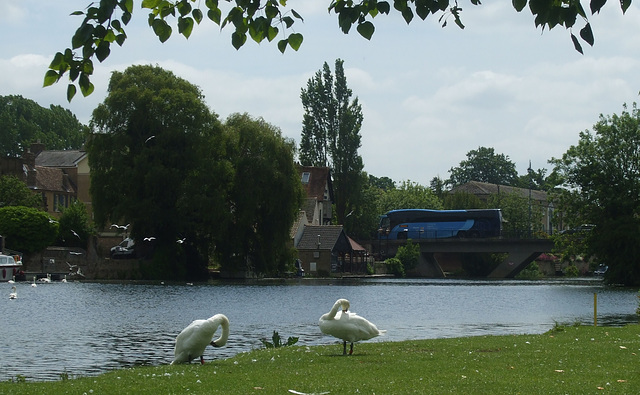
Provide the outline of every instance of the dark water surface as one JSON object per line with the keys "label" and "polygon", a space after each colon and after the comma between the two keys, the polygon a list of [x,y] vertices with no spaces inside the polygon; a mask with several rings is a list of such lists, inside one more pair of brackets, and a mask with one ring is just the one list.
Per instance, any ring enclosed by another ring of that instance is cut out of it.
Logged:
{"label": "dark water surface", "polygon": [[260,338],[269,338],[275,329],[282,337],[299,336],[299,345],[337,344],[336,340],[321,333],[317,324],[319,317],[328,311],[339,297],[351,300],[351,311],[367,318],[388,334],[370,341],[390,341],[497,334],[537,334],[551,329],[555,324],[594,323],[594,292],[598,295],[598,325],[619,325],[638,321],[635,311],[638,306],[636,289],[607,287],[592,279],[537,281],[406,280],[384,279],[320,282],[305,279],[294,283],[259,283],[159,284],[40,283],[34,288],[28,283],[18,283],[18,300],[8,300],[11,284],[0,283],[3,290],[1,306],[0,381],[23,376],[28,380],[59,380],[63,374],[72,377],[98,374],[109,370],[139,365],[158,365],[171,363],[175,336],[194,319],[205,319],[217,313],[224,313],[231,322],[231,332],[227,347],[216,349],[209,347],[205,352],[205,360],[224,358],[262,346]]}

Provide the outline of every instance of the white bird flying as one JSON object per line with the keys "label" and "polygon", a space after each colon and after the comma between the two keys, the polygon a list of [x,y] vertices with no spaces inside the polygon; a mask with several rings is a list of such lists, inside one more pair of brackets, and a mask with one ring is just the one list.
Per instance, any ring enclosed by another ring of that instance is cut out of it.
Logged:
{"label": "white bird flying", "polygon": [[370,322],[366,319],[348,311],[351,303],[346,299],[338,299],[335,303],[330,312],[321,316],[319,320],[319,325],[321,332],[343,340],[343,355],[346,355],[346,343],[351,342],[349,354],[353,354],[353,343],[358,341],[371,339],[387,332],[379,330],[376,325]]}
{"label": "white bird flying", "polygon": [[[217,314],[206,320],[196,320],[180,332],[176,339],[174,354],[174,359],[171,364],[190,362],[193,359],[200,357],[201,364],[204,364],[203,354],[207,345],[211,345],[215,347],[221,347],[225,345],[228,339],[229,333],[229,320],[224,314]],[[219,326],[223,329],[219,338],[212,341],[214,335]]]}

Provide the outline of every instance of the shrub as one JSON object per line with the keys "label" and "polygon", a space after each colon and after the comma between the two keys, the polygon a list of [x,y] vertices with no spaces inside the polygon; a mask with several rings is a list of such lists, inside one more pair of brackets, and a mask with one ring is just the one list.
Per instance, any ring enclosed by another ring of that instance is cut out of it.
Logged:
{"label": "shrub", "polygon": [[395,258],[399,259],[402,263],[405,272],[414,269],[418,264],[419,259],[420,255],[420,248],[419,244],[415,244],[409,239],[404,246],[400,246],[397,251]]}
{"label": "shrub", "polygon": [[404,267],[400,259],[396,258],[390,258],[386,260],[385,259],[385,264],[387,267],[387,272],[390,273],[394,274],[394,276],[399,277],[405,277],[405,272]]}
{"label": "shrub", "polygon": [[48,214],[37,209],[21,206],[12,206],[0,208],[0,232],[6,239],[6,247],[20,252],[28,253],[40,251],[53,243],[55,239],[58,229],[58,223],[50,218]]}

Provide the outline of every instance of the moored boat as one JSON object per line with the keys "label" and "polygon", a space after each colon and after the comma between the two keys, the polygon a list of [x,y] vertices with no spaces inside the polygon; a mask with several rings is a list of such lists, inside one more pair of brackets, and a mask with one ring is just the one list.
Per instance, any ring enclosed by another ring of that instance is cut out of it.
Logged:
{"label": "moored boat", "polygon": [[22,263],[19,259],[17,260],[15,256],[0,254],[0,281],[8,281],[14,279],[22,274]]}

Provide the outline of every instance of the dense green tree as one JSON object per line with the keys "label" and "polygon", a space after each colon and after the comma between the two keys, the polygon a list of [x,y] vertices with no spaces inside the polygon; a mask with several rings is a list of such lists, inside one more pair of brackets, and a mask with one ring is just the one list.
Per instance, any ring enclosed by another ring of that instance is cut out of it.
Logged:
{"label": "dense green tree", "polygon": [[63,209],[62,214],[59,220],[59,224],[57,241],[58,245],[73,247],[79,247],[86,248],[88,240],[91,233],[90,220],[85,204],[78,200],[74,200],[69,206]]}
{"label": "dense green tree", "polygon": [[363,119],[362,110],[357,98],[352,100],[352,91],[348,88],[342,60],[335,60],[335,80],[327,63],[324,63],[322,71],[318,71],[307,83],[307,88],[301,90],[301,99],[304,109],[303,126],[299,152],[301,164],[308,166],[329,166],[332,170],[333,182],[335,193],[335,213],[338,223],[343,224],[347,214],[360,204],[359,198],[361,189],[367,181],[362,172],[364,165],[361,157],[358,153],[361,143],[360,131]]}
{"label": "dense green tree", "polygon": [[442,203],[431,189],[408,180],[402,182],[398,188],[384,192],[380,197],[379,204],[379,216],[391,210],[400,209],[442,209]]}
{"label": "dense green tree", "polygon": [[361,189],[357,197],[357,202],[349,212],[345,216],[343,222],[344,228],[347,234],[352,238],[361,240],[365,239],[369,239],[375,236],[379,223],[379,219],[378,204],[380,197],[384,192],[377,186],[370,184],[371,178],[365,172],[361,172]]}
{"label": "dense green tree", "polygon": [[513,186],[521,188],[526,189],[540,190],[547,191],[556,186],[553,184],[553,180],[546,177],[547,169],[540,169],[534,170],[530,167],[529,167],[526,174],[519,175],[513,183],[512,187]]}
{"label": "dense green tree", "polygon": [[293,251],[288,247],[291,227],[297,217],[303,198],[303,191],[297,168],[294,161],[295,143],[291,140],[283,137],[279,129],[260,118],[255,120],[246,114],[233,114],[226,120],[225,127],[229,140],[229,158],[235,171],[232,188],[228,198],[229,209],[231,216],[216,251],[219,255],[224,268],[252,270],[257,273],[275,274],[284,272],[289,264],[293,263]]}
{"label": "dense green tree", "polygon": [[535,233],[541,231],[541,223],[543,214],[541,206],[532,202],[526,197],[515,192],[508,194],[501,193],[491,195],[488,201],[488,207],[501,209],[503,218],[503,229],[502,233],[504,237],[527,238],[532,237]]}
{"label": "dense green tree", "polygon": [[0,208],[0,233],[5,239],[5,244],[6,248],[25,253],[39,252],[54,242],[58,231],[58,223],[43,211],[34,208],[21,206],[12,206]]}
{"label": "dense green tree", "polygon": [[0,156],[20,157],[25,149],[30,147],[31,143],[38,142],[44,144],[45,148],[53,150],[76,149],[81,148],[85,140],[88,128],[79,122],[77,118],[68,110],[56,105],[52,105],[48,108],[42,107],[32,100],[15,95],[0,96],[0,138]]}
{"label": "dense green tree", "polygon": [[478,209],[487,208],[487,204],[475,195],[470,193],[464,192],[447,193],[442,200],[444,208],[448,210],[463,209]]}
{"label": "dense green tree", "polygon": [[[153,259],[159,275],[166,277],[200,277],[204,275],[208,262],[210,229],[216,229],[216,224],[206,221],[224,215],[225,208],[219,201],[211,200],[206,204],[200,200],[193,207],[191,195],[195,182],[206,182],[202,186],[206,191],[216,185],[223,187],[228,184],[224,178],[229,174],[209,173],[204,176],[201,172],[213,168],[203,162],[220,160],[214,147],[221,145],[221,127],[216,115],[209,110],[199,88],[168,71],[152,66],[131,66],[123,72],[114,72],[109,83],[108,96],[94,111],[91,122],[93,131],[88,144],[89,161],[91,168],[91,191],[95,220],[99,227],[122,221],[131,224],[130,230],[138,249],[144,252],[149,243],[145,238],[154,237]],[[217,213],[193,211],[204,208]],[[222,194],[213,192],[212,199]],[[201,225],[196,228],[192,227],[196,221]],[[200,156],[204,151],[212,156]]]}
{"label": "dense green tree", "polygon": [[36,208],[42,208],[43,206],[42,196],[40,194],[36,194],[27,187],[25,183],[15,176],[6,175],[4,176],[0,176],[0,207],[15,206],[22,206]]}
{"label": "dense green tree", "polygon": [[625,104],[620,115],[605,116],[601,115],[599,120],[593,127],[593,131],[586,130],[580,133],[578,144],[569,148],[561,158],[553,158],[550,162],[561,179],[563,188],[558,194],[557,200],[561,209],[565,212],[565,218],[572,218],[570,225],[585,223],[596,225],[594,230],[587,234],[587,245],[590,251],[600,261],[610,265],[605,277],[609,281],[632,285],[640,284],[640,194],[640,112],[635,103],[630,111]]}
{"label": "dense green tree", "polygon": [[372,187],[376,187],[382,190],[386,191],[395,188],[395,182],[390,178],[385,176],[381,177],[377,177],[372,175],[369,175],[369,183]]}
{"label": "dense green tree", "polygon": [[[281,34],[276,46],[283,53],[287,47],[297,50],[303,42],[303,35],[297,32],[287,34],[285,30],[292,29],[296,19],[304,19],[294,9],[288,8],[286,0],[275,0],[225,1],[210,1],[183,0],[175,2],[161,1],[141,1],[142,8],[148,9],[148,23],[161,42],[168,40],[174,31],[171,26],[177,18],[178,33],[188,38],[196,24],[200,24],[205,15],[222,28],[232,25],[231,44],[237,49],[244,45],[248,37],[259,43],[265,40],[272,41]],[[103,62],[110,54],[112,43],[123,45],[127,38],[125,27],[131,19],[134,9],[134,0],[102,0],[98,3],[91,3],[86,9],[72,13],[85,17],[73,37],[71,47],[55,55],[45,76],[45,87],[59,81],[68,71],[70,82],[67,91],[68,101],[76,94],[76,83],[85,96],[91,94],[94,88],[90,80],[94,70],[93,59]],[[457,1],[443,0],[395,0],[392,7],[389,1],[367,0],[356,2],[341,0],[330,0],[327,10],[336,14],[339,28],[345,33],[349,33],[355,24],[358,34],[370,40],[376,29],[372,21],[376,16],[398,12],[408,24],[417,16],[424,21],[429,15],[439,15],[438,21],[445,27],[451,19],[459,28],[465,28],[460,17],[462,9]],[[562,26],[568,29],[576,50],[582,52],[580,39],[592,46],[594,42],[593,33],[581,0],[540,1],[536,0],[513,0],[513,6],[518,13],[528,7],[534,18],[535,26],[550,29],[556,26]],[[589,0],[591,14],[599,13],[607,0]],[[579,31],[580,40],[573,32],[577,20],[585,23]],[[623,0],[619,3],[624,13],[631,4],[631,0]],[[480,0],[469,0],[472,5],[480,5]]]}
{"label": "dense green tree", "polygon": [[446,183],[453,187],[461,185],[470,181],[476,181],[504,185],[513,185],[517,177],[517,172],[514,164],[508,157],[503,154],[496,154],[493,148],[479,147],[478,149],[469,151],[466,160],[461,161],[458,167],[453,167],[449,170],[450,176]]}

